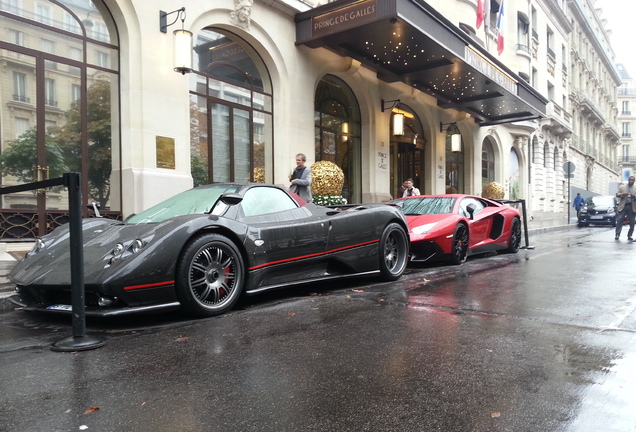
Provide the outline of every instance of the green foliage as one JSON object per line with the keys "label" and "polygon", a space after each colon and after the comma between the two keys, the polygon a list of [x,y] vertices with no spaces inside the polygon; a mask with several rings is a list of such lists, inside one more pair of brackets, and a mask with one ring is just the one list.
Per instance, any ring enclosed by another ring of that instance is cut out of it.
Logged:
{"label": "green foliage", "polygon": [[337,195],[313,195],[313,203],[317,205],[323,206],[334,205],[340,205],[347,204],[346,199],[341,196]]}

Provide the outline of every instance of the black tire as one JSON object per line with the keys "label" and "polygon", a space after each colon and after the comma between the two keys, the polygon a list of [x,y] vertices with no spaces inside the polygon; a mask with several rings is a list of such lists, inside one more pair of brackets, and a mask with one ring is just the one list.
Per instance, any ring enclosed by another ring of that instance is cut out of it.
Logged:
{"label": "black tire", "polygon": [[187,314],[199,317],[209,317],[224,313],[232,308],[240,297],[243,289],[245,277],[245,268],[242,256],[237,248],[227,237],[216,234],[206,234],[193,239],[184,249],[177,266],[175,282],[176,288],[176,294],[182,309]]}
{"label": "black tire", "polygon": [[511,253],[516,253],[519,251],[521,240],[521,223],[519,218],[515,217],[512,222],[511,226],[511,230],[509,242],[506,252]]}
{"label": "black tire", "polygon": [[408,262],[409,244],[408,236],[403,227],[396,223],[390,223],[385,228],[382,234],[379,246],[379,260],[380,276],[382,280],[389,281],[394,281],[401,277],[406,268]]}
{"label": "black tire", "polygon": [[452,241],[452,246],[450,260],[452,264],[460,265],[466,261],[468,254],[469,237],[468,228],[463,223],[459,223],[455,228],[455,229]]}

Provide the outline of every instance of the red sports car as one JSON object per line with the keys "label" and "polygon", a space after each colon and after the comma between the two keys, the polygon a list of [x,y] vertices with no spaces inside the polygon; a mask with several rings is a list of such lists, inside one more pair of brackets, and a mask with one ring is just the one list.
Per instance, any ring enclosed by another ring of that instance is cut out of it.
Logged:
{"label": "red sports car", "polygon": [[414,262],[421,262],[440,257],[448,257],[453,264],[462,264],[469,255],[499,250],[516,253],[520,247],[521,233],[521,217],[519,211],[512,207],[495,201],[470,195],[452,194],[448,195],[424,195],[401,198],[390,202],[401,208],[408,223],[410,239],[410,259]]}

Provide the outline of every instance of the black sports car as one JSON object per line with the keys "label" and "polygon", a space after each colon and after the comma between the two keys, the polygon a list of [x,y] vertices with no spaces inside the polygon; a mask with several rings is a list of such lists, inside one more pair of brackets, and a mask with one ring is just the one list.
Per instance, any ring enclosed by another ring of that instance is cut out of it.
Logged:
{"label": "black sports car", "polygon": [[[121,222],[97,218],[83,219],[85,303],[87,315],[103,316],[180,308],[187,313],[197,316],[213,316],[231,309],[242,293],[252,294],[265,290],[308,282],[353,276],[378,274],[383,280],[397,280],[407,266],[409,247],[406,220],[397,208],[384,204],[359,205],[329,208],[308,204],[277,186],[261,184],[213,184],[188,190]],[[71,313],[69,229],[66,225],[37,240],[36,245],[11,271],[9,277],[16,285],[16,293],[10,301],[29,310]]]}

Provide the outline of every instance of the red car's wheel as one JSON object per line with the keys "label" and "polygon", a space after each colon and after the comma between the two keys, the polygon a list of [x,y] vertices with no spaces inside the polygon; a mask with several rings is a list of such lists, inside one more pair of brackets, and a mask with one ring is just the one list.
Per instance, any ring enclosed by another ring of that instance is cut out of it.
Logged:
{"label": "red car's wheel", "polygon": [[521,223],[519,218],[515,217],[512,222],[509,242],[506,251],[510,253],[517,253],[520,247],[521,239]]}
{"label": "red car's wheel", "polygon": [[226,237],[216,234],[207,234],[196,238],[187,245],[178,263],[176,274],[176,293],[182,308],[188,314],[201,317],[218,315],[231,309],[238,300],[243,290],[245,268],[241,254],[233,243]]}
{"label": "red car's wheel", "polygon": [[461,264],[465,262],[467,258],[468,254],[469,237],[468,228],[462,222],[456,226],[453,237],[452,242],[452,246],[450,259],[452,264]]}

